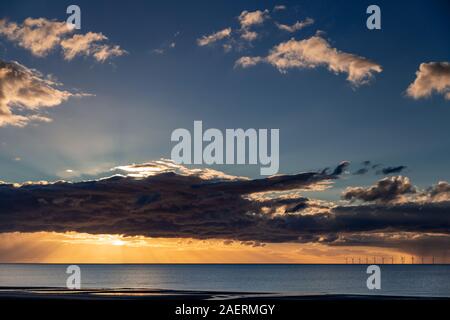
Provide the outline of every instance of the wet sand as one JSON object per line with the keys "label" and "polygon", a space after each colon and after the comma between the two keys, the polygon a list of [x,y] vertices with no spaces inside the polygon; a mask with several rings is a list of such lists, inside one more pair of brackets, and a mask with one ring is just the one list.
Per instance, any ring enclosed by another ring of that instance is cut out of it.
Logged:
{"label": "wet sand", "polygon": [[18,287],[0,287],[0,299],[5,300],[80,300],[152,300],[179,301],[183,300],[196,301],[233,301],[237,300],[242,301],[270,300],[274,301],[295,300],[402,300],[450,300],[450,298],[433,297],[399,296],[377,295],[322,294],[312,295],[291,294],[235,292],[223,292],[191,291],[135,289],[119,288],[121,289],[92,289],[72,290],[61,288],[39,287],[28,288]]}

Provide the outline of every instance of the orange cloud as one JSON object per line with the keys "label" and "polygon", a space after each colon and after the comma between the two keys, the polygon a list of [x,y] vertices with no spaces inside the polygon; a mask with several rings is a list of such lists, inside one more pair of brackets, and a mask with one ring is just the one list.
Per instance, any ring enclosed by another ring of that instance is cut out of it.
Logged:
{"label": "orange cloud", "polygon": [[[68,91],[57,89],[59,84],[35,70],[26,67],[16,62],[7,62],[0,60],[0,127],[10,125],[23,127],[31,121],[41,121],[48,122],[52,119],[42,113],[43,109],[57,106],[74,96],[82,96],[86,94],[74,94]],[[25,113],[18,114],[14,113],[14,109],[23,109]]]}
{"label": "orange cloud", "polygon": [[428,63],[420,63],[419,69],[416,73],[416,78],[413,83],[411,83],[407,90],[407,95],[415,99],[430,97],[433,92],[444,95],[445,99],[450,100],[450,62],[430,62]]}
{"label": "orange cloud", "polygon": [[368,83],[375,73],[380,73],[382,69],[381,65],[359,56],[349,53],[343,52],[331,47],[327,41],[318,35],[308,39],[299,41],[294,39],[281,43],[275,46],[266,57],[242,57],[236,62],[236,66],[249,67],[261,62],[266,62],[277,68],[280,72],[285,73],[288,69],[299,68],[315,68],[321,66],[325,66],[331,71],[335,73],[346,73],[348,81],[357,86]]}
{"label": "orange cloud", "polygon": [[68,35],[75,31],[73,26],[65,22],[61,22],[44,18],[26,18],[22,24],[18,24],[14,22],[9,22],[4,19],[0,19],[0,35],[4,36],[9,40],[30,51],[34,56],[43,57],[47,56],[53,49],[60,47],[63,51],[64,58],[71,61],[76,55],[93,56],[98,62],[103,62],[109,58],[126,54],[127,52],[117,45],[99,44],[97,43],[109,39],[101,33],[89,32],[85,34],[76,34],[69,38]]}
{"label": "orange cloud", "polygon": [[22,24],[18,24],[14,22],[9,22],[4,19],[0,20],[0,35],[4,35],[8,39],[15,42],[20,46],[31,51],[33,55],[40,57],[46,56],[47,54],[61,42],[63,36],[73,31],[73,27],[65,22],[52,21],[44,18],[26,18]]}
{"label": "orange cloud", "polygon": [[222,30],[221,30],[210,35],[204,36],[197,40],[197,44],[200,46],[205,46],[213,43],[222,39],[227,38],[231,35],[231,28],[226,28]]}

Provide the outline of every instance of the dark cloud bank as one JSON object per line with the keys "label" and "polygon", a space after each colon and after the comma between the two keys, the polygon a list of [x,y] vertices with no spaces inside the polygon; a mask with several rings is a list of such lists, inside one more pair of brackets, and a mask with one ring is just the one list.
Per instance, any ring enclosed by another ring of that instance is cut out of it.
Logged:
{"label": "dark cloud bank", "polygon": [[[255,180],[208,180],[197,175],[183,175],[169,172],[138,179],[132,177],[116,176],[101,180],[75,183],[33,184],[18,187],[10,184],[0,184],[0,232],[75,231],[96,234],[111,234],[140,235],[152,237],[165,237],[230,240],[279,243],[284,242],[319,242],[332,245],[361,245],[380,244],[383,234],[420,233],[420,241],[435,244],[429,239],[442,239],[438,242],[448,250],[450,227],[450,201],[394,203],[358,196],[369,203],[334,206],[300,196],[280,197],[256,197],[254,193],[316,188],[318,184],[337,179],[347,165],[343,163],[331,173],[325,171],[279,176]],[[388,182],[386,187],[370,192],[400,192],[406,183],[400,179]],[[444,185],[437,185],[434,191],[445,189]],[[393,189],[391,183],[397,184]]]}

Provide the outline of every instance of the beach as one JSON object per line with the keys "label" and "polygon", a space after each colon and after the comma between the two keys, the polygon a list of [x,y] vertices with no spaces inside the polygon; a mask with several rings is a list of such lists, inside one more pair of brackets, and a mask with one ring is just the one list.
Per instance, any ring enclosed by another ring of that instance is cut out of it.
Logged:
{"label": "beach", "polygon": [[102,289],[92,290],[73,290],[57,288],[6,288],[0,288],[0,300],[45,300],[50,301],[67,300],[84,301],[88,300],[101,301],[135,300],[148,301],[197,301],[220,302],[230,301],[234,302],[239,301],[344,301],[364,301],[371,300],[375,301],[396,300],[435,300],[450,301],[450,297],[434,297],[404,296],[341,294],[329,294],[305,295],[265,293],[196,291],[156,290],[119,289],[111,290]]}

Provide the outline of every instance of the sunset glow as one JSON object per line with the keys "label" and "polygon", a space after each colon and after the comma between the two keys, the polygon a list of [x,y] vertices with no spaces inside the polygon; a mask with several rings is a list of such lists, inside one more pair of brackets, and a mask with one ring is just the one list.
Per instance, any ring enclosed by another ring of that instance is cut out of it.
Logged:
{"label": "sunset glow", "polygon": [[[327,246],[316,244],[270,244],[258,245],[216,240],[175,239],[165,238],[129,237],[118,235],[94,235],[70,232],[66,233],[44,233],[10,233],[0,235],[0,263],[11,262],[68,263],[74,262],[83,263],[309,263],[350,263],[353,257],[353,263],[371,261],[376,261],[390,263],[394,258],[394,263],[401,263],[401,257],[405,257],[407,264],[413,255],[419,260],[419,256],[393,249],[383,249],[372,247],[347,247],[331,248]],[[431,261],[431,256],[424,257]]]}

